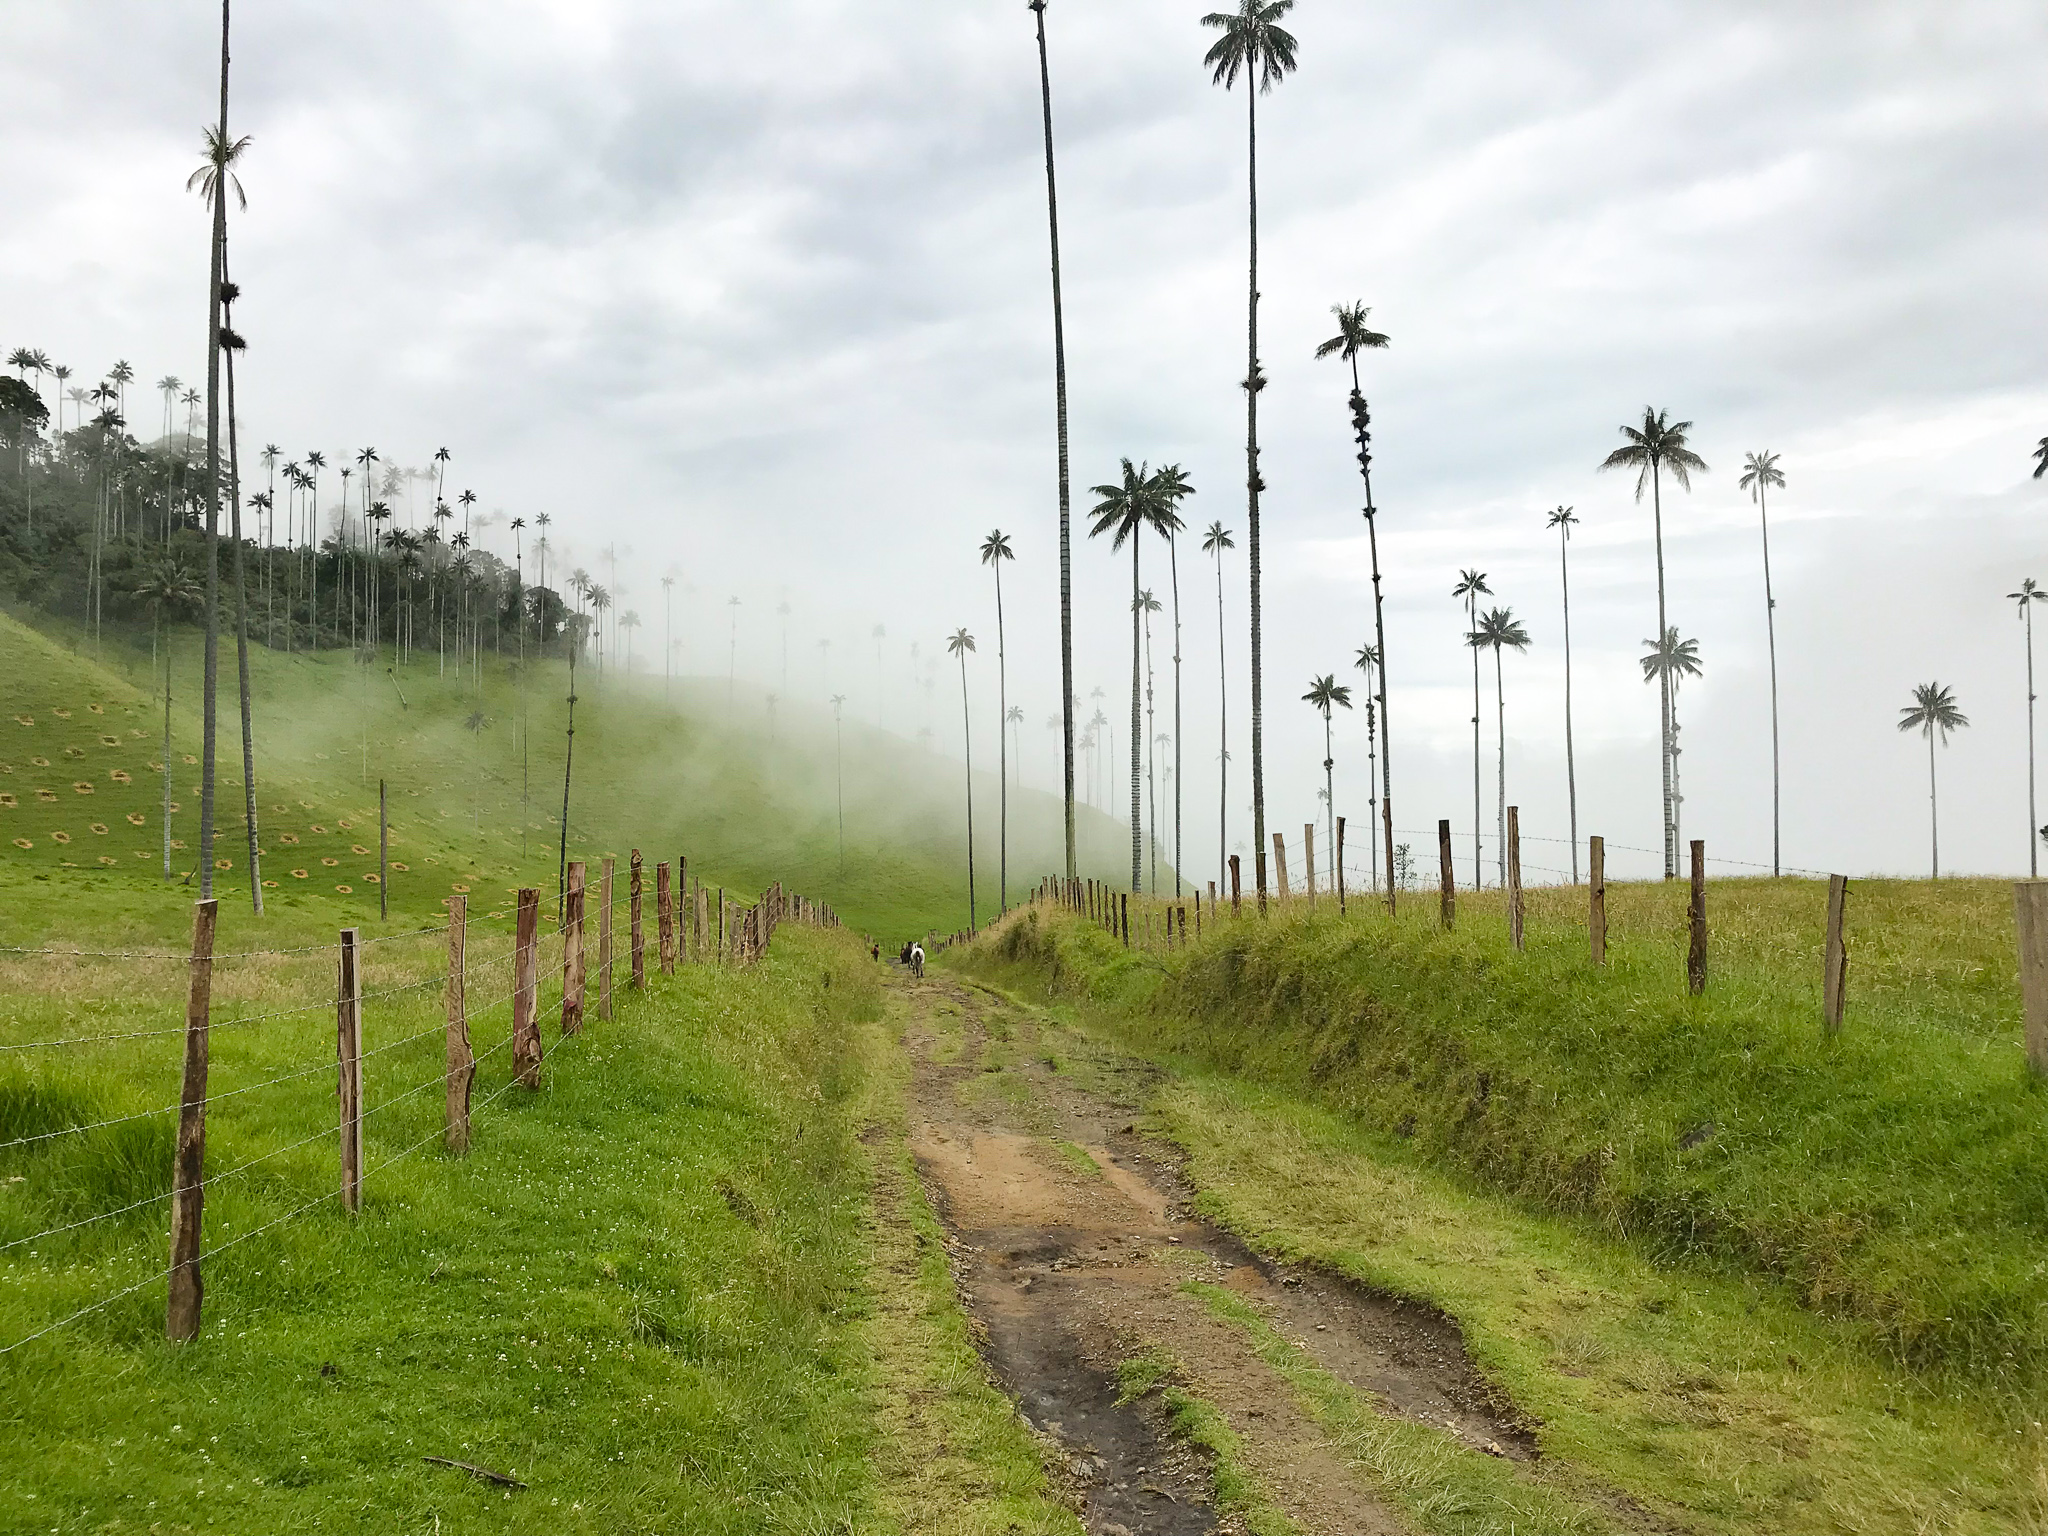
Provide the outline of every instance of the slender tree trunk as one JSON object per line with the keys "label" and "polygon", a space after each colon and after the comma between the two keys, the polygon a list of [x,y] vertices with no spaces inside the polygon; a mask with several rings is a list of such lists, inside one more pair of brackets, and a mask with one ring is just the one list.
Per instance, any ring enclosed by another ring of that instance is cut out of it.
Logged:
{"label": "slender tree trunk", "polygon": [[[172,876],[172,755],[172,645],[167,639],[163,645],[164,667],[164,704],[163,767],[163,849],[164,877],[167,882]],[[161,628],[161,609],[157,621]]]}
{"label": "slender tree trunk", "polygon": [[1141,617],[1138,601],[1140,574],[1138,536],[1133,533],[1133,558],[1131,723],[1130,746],[1130,780],[1131,850],[1132,860],[1131,889],[1133,894],[1142,894],[1143,857],[1140,740],[1143,728],[1141,721],[1141,664],[1142,660]]}
{"label": "slender tree trunk", "polygon": [[[220,473],[221,294],[225,261],[227,172],[223,166],[214,189],[209,294],[207,385],[207,501],[201,801],[199,839],[200,899],[212,897],[217,735],[217,712]],[[230,0],[222,0],[222,26],[218,134],[222,145],[226,145],[229,72]]]}
{"label": "slender tree trunk", "polygon": [[1148,610],[1143,617],[1145,660],[1145,749],[1144,754],[1147,788],[1147,841],[1151,891],[1155,896],[1158,890],[1157,869],[1158,845],[1157,832],[1156,747],[1156,721],[1154,677],[1150,643],[1150,619]]}
{"label": "slender tree trunk", "polygon": [[1334,765],[1331,710],[1325,709],[1325,725],[1326,747],[1325,757],[1327,826],[1326,859],[1328,870],[1329,888],[1334,896],[1338,884],[1337,861],[1336,819],[1334,809]]}
{"label": "slender tree trunk", "polygon": [[[1355,354],[1350,358],[1358,407],[1359,455],[1366,500],[1364,515],[1367,523],[1374,599],[1375,641],[1378,657],[1378,714],[1383,746],[1378,765],[1380,780],[1379,812],[1382,822],[1376,833],[1383,845],[1388,873],[1387,893],[1390,912],[1398,898],[1394,875],[1394,835],[1392,818],[1390,709],[1388,705],[1383,591],[1377,549],[1376,509],[1370,475],[1370,416],[1364,399]],[[1377,843],[1373,861],[1378,862]]]}
{"label": "slender tree trunk", "polygon": [[2031,613],[2031,599],[2023,610],[2025,616],[2027,657],[2028,784],[2030,877],[2038,879],[2038,850],[2039,844],[2035,784],[2035,700]]}
{"label": "slender tree trunk", "polygon": [[1504,697],[1501,647],[1496,643],[1497,740],[1498,762],[1497,791],[1497,854],[1499,886],[1506,889],[1505,750],[1504,717]]}
{"label": "slender tree trunk", "polygon": [[570,814],[570,800],[573,764],[574,708],[577,698],[575,687],[577,653],[581,645],[571,645],[569,661],[569,684],[563,801],[558,856],[558,912],[566,887],[566,846],[568,838]]}
{"label": "slender tree trunk", "polygon": [[[1666,879],[1677,878],[1677,837],[1674,806],[1673,707],[1670,667],[1660,669],[1660,720],[1662,803],[1664,846],[1664,875]],[[1661,478],[1657,461],[1652,460],[1653,502],[1658,592],[1658,624],[1655,643],[1660,649],[1665,645],[1668,632],[1665,578],[1661,534]]]}
{"label": "slender tree trunk", "polygon": [[1221,745],[1219,756],[1219,890],[1227,887],[1228,841],[1227,837],[1228,769],[1227,665],[1223,575],[1221,567],[1222,552],[1220,546],[1215,552],[1217,575],[1219,661],[1219,733]]}
{"label": "slender tree trunk", "polygon": [[1255,890],[1263,912],[1268,888],[1263,767],[1260,496],[1262,488],[1257,437],[1257,402],[1262,383],[1259,371],[1257,336],[1258,306],[1258,275],[1255,82],[1248,78],[1246,96],[1248,107],[1248,206],[1249,254],[1247,399],[1248,558],[1250,597],[1250,666]]}
{"label": "slender tree trunk", "polygon": [[229,448],[229,489],[235,594],[239,708],[244,775],[245,821],[248,865],[253,912],[259,917],[263,912],[258,814],[253,758],[253,737],[248,644],[248,601],[245,571],[245,551],[242,533],[234,359],[231,351],[224,359],[226,386]]}
{"label": "slender tree trunk", "polygon": [[1474,733],[1474,889],[1483,887],[1483,852],[1481,770],[1481,711],[1479,646],[1476,641],[1476,595],[1468,597],[1468,629],[1467,642],[1472,651],[1474,695],[1472,722]]}
{"label": "slender tree trunk", "polygon": [[1569,610],[1568,549],[1568,528],[1561,524],[1561,577],[1563,594],[1565,681],[1565,719],[1572,884],[1577,885],[1579,876],[1578,827],[1576,808],[1575,760],[1573,733],[1571,640]]}
{"label": "slender tree trunk", "polygon": [[1182,875],[1183,781],[1184,755],[1182,741],[1182,628],[1179,603],[1177,571],[1177,539],[1169,535],[1169,548],[1173,602],[1174,642],[1174,790],[1175,794],[1172,861],[1176,879],[1176,897],[1183,893]]}
{"label": "slender tree trunk", "polygon": [[959,653],[963,708],[963,734],[966,768],[966,798],[967,856],[970,912],[969,930],[976,928],[973,814],[972,766],[971,753],[971,716],[965,667],[965,649]]}
{"label": "slender tree trunk", "polygon": [[999,914],[1007,912],[1007,792],[1009,785],[1009,753],[1006,681],[1006,658],[1001,580],[1001,561],[994,560],[998,614],[999,705]]}
{"label": "slender tree trunk", "polygon": [[[1773,792],[1773,855],[1772,864],[1774,877],[1780,875],[1780,768],[1778,687],[1775,654],[1775,607],[1769,558],[1767,490],[1760,482],[1758,487],[1767,606],[1767,640],[1769,656],[1771,695]],[[2032,737],[2030,728],[2030,817],[2031,821],[2031,749]],[[2030,850],[2035,835],[2030,829]],[[2030,678],[2030,711],[2032,691]]]}
{"label": "slender tree trunk", "polygon": [[1067,879],[1077,878],[1075,787],[1075,729],[1071,585],[1070,503],[1066,368],[1051,100],[1045,22],[1045,0],[1035,0],[1036,34],[1040,66],[1047,187],[1055,354],[1059,533],[1065,871]]}
{"label": "slender tree trunk", "polygon": [[1931,724],[1926,731],[1929,751],[1930,787],[1931,869],[1931,878],[1939,879],[1938,832],[1938,809],[1935,744],[1933,728]]}

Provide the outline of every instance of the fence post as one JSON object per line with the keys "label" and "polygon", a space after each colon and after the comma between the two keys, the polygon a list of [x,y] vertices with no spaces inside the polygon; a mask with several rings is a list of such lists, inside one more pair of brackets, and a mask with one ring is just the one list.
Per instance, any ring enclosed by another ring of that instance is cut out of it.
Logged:
{"label": "fence post", "polygon": [[1230,890],[1233,918],[1241,916],[1241,878],[1240,855],[1230,854],[1228,862]]}
{"label": "fence post", "polygon": [[1707,975],[1707,937],[1704,840],[1690,841],[1690,892],[1687,973],[1689,990],[1694,996],[1703,993]]}
{"label": "fence post", "polygon": [[1313,822],[1304,825],[1305,890],[1309,907],[1313,910],[1316,900],[1316,869],[1315,864],[1314,825]]}
{"label": "fence post", "polygon": [[1829,1035],[1838,1034],[1843,1021],[1848,957],[1845,940],[1845,920],[1847,877],[1840,875],[1830,875],[1824,971],[1824,1016]]}
{"label": "fence post", "polygon": [[445,1144],[450,1153],[465,1154],[470,1146],[470,1106],[475,1067],[466,1016],[465,972],[466,968],[466,896],[457,895],[446,898],[449,915],[448,976],[446,994],[446,1082]]}
{"label": "fence post", "polygon": [[1123,945],[1126,949],[1130,948],[1129,902],[1128,894],[1119,892],[1116,897],[1116,924],[1119,929]]}
{"label": "fence post", "polygon": [[210,898],[195,903],[190,955],[183,1080],[173,1167],[170,1268],[166,1317],[167,1338],[177,1343],[197,1337],[201,1327],[202,1279],[199,1265],[202,1231],[205,1113],[208,1081],[211,973],[218,901]]}
{"label": "fence post", "polygon": [[[1336,818],[1335,835],[1334,866],[1336,889],[1338,895],[1340,916],[1346,913],[1346,896],[1344,858],[1346,818],[1340,817]],[[1197,924],[1199,933],[1199,910]]]}
{"label": "fence post", "polygon": [[584,1021],[586,973],[583,943],[587,868],[585,861],[571,861],[568,866],[564,908],[563,992],[561,1014],[561,1031],[564,1036],[580,1032]]}
{"label": "fence post", "polygon": [[645,982],[643,911],[643,857],[639,849],[635,848],[629,852],[629,929],[631,985],[636,990],[644,989]]}
{"label": "fence post", "polygon": [[675,939],[678,964],[688,964],[692,958],[691,939],[691,925],[694,919],[694,901],[686,856],[678,855],[676,862],[676,877],[677,925]]}
{"label": "fence post", "polygon": [[1604,837],[1592,835],[1589,840],[1588,888],[1589,892],[1589,939],[1592,964],[1603,965],[1607,964],[1607,925],[1605,904],[1604,853]]}
{"label": "fence post", "polygon": [[360,1210],[362,1174],[361,1019],[362,992],[359,929],[341,929],[337,997],[337,1042],[341,1204],[351,1214]]}
{"label": "fence post", "polygon": [[605,1020],[611,1019],[612,979],[614,964],[613,923],[615,857],[607,855],[601,860],[598,924],[598,1018]]}
{"label": "fence post", "polygon": [[1442,926],[1446,931],[1453,929],[1455,920],[1456,893],[1452,844],[1451,822],[1447,819],[1439,819],[1438,834],[1440,869],[1440,918]]}
{"label": "fence post", "polygon": [[656,867],[656,897],[659,965],[663,974],[673,974],[675,967],[675,917],[668,861],[660,861]]}
{"label": "fence post", "polygon": [[1510,936],[1513,947],[1519,952],[1524,948],[1524,902],[1519,850],[1519,824],[1518,807],[1511,805],[1506,808],[1507,866]]}
{"label": "fence post", "polygon": [[2027,1055],[2032,1071],[2048,1076],[2048,882],[2031,880],[2015,884],[2015,910],[2020,976],[2023,998]]}
{"label": "fence post", "polygon": [[388,920],[389,863],[388,858],[388,819],[386,781],[380,777],[379,788],[379,874],[380,920]]}
{"label": "fence post", "polygon": [[725,964],[727,960],[727,902],[724,887],[719,887],[717,893],[717,957],[720,964]]}
{"label": "fence post", "polygon": [[1275,832],[1271,834],[1275,866],[1276,888],[1276,901],[1285,902],[1291,899],[1291,895],[1284,851],[1284,840],[1282,834]]}
{"label": "fence post", "polygon": [[513,1008],[513,1059],[515,1079],[530,1090],[539,1088],[543,1050],[537,1017],[539,888],[522,888],[517,892]]}

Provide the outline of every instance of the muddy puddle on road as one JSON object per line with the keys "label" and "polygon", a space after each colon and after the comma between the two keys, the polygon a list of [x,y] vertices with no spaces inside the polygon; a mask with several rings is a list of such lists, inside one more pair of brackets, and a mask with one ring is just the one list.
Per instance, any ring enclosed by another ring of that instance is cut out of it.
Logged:
{"label": "muddy puddle on road", "polygon": [[1166,1401],[1156,1392],[1124,1401],[1118,1366],[1138,1358],[1170,1363],[1169,1384],[1207,1403],[1240,1439],[1239,1455],[1269,1498],[1306,1532],[1360,1536],[1409,1530],[1329,1445],[1284,1380],[1255,1355],[1249,1335],[1186,1288],[1202,1281],[1233,1293],[1326,1371],[1371,1397],[1384,1411],[1443,1429],[1470,1447],[1515,1460],[1534,1459],[1535,1441],[1471,1366],[1455,1324],[1428,1309],[1378,1296],[1323,1272],[1275,1265],[1189,1213],[1188,1191],[1167,1159],[1132,1124],[1150,1069],[1128,1062],[1102,1069],[1091,1092],[1033,1053],[1032,1021],[985,995],[936,977],[909,984],[906,1041],[914,1065],[910,1141],[923,1180],[946,1225],[955,1275],[993,1371],[1027,1417],[1058,1449],[1055,1467],[1096,1536],[1232,1532],[1242,1524],[1212,1507],[1210,1462],[1168,1431]]}

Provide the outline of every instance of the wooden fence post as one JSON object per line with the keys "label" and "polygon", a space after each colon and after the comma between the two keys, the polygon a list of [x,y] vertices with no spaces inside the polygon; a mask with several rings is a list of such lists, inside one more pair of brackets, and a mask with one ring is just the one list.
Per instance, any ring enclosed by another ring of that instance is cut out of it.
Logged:
{"label": "wooden fence post", "polygon": [[564,906],[563,993],[561,1009],[561,1031],[564,1036],[580,1032],[584,1022],[586,971],[583,942],[587,869],[585,861],[571,861],[568,866]]}
{"label": "wooden fence post", "polygon": [[458,1156],[466,1153],[470,1145],[470,1105],[475,1068],[466,1015],[465,973],[466,969],[466,896],[456,895],[446,899],[449,916],[448,972],[446,998],[445,1146]]}
{"label": "wooden fence post", "polygon": [[1524,948],[1524,902],[1519,851],[1519,824],[1518,807],[1511,805],[1506,808],[1507,868],[1510,936],[1513,947],[1519,952]]}
{"label": "wooden fence post", "polygon": [[720,964],[727,963],[727,901],[724,887],[719,887],[717,893],[717,957]]}
{"label": "wooden fence post", "polygon": [[1116,903],[1117,913],[1117,924],[1119,928],[1123,945],[1126,949],[1130,948],[1129,899],[1127,893],[1117,893]]}
{"label": "wooden fence post", "polygon": [[1440,868],[1440,918],[1442,926],[1446,931],[1453,929],[1455,920],[1456,893],[1452,844],[1451,822],[1447,819],[1439,819],[1438,833]]}
{"label": "wooden fence post", "polygon": [[1291,899],[1291,893],[1285,857],[1283,835],[1275,831],[1271,836],[1275,869],[1276,891],[1276,901],[1285,902]]}
{"label": "wooden fence post", "polygon": [[1607,962],[1607,927],[1605,903],[1604,854],[1604,837],[1592,835],[1589,839],[1589,939],[1592,964],[1604,966]]}
{"label": "wooden fence post", "polygon": [[360,1210],[362,1175],[361,1009],[363,996],[358,929],[341,929],[337,997],[337,1040],[341,1202],[344,1209],[352,1213]]}
{"label": "wooden fence post", "polygon": [[177,1343],[198,1337],[201,1325],[203,1284],[199,1265],[202,1231],[205,1113],[208,1084],[211,974],[218,902],[211,898],[195,903],[189,966],[183,1081],[173,1164],[170,1267],[166,1319],[167,1338]]}
{"label": "wooden fence post", "polygon": [[601,862],[598,923],[598,1017],[608,1021],[611,1017],[612,980],[614,965],[613,923],[615,857],[606,855]]}
{"label": "wooden fence post", "polygon": [[675,916],[670,876],[670,867],[667,861],[659,861],[656,867],[656,894],[659,966],[663,974],[673,974],[675,967]]}
{"label": "wooden fence post", "polygon": [[1241,878],[1240,855],[1230,854],[1228,862],[1230,892],[1233,917],[1241,916]]}
{"label": "wooden fence post", "polygon": [[539,888],[521,888],[517,894],[514,969],[513,1022],[513,1059],[515,1079],[530,1090],[539,1088],[543,1049],[537,1017]]}
{"label": "wooden fence post", "polygon": [[631,985],[636,990],[644,989],[645,983],[643,911],[643,857],[639,849],[635,848],[629,854],[629,932]]}
{"label": "wooden fence post", "polygon": [[388,818],[386,781],[380,777],[379,786],[379,874],[380,920],[388,920],[389,862],[388,857]]}
{"label": "wooden fence post", "polygon": [[1690,841],[1690,889],[1687,973],[1689,992],[1695,996],[1703,993],[1707,976],[1707,936],[1704,841],[1695,839]]}
{"label": "wooden fence post", "polygon": [[2015,907],[2018,957],[2024,1009],[2026,1048],[2029,1065],[2036,1074],[2048,1075],[2048,882],[2031,880],[2015,884]]}
{"label": "wooden fence post", "polygon": [[[1344,853],[1346,818],[1337,817],[1335,831],[1334,869],[1340,916],[1346,913],[1346,898]],[[1198,910],[1197,926],[1199,931],[1199,914]]]}
{"label": "wooden fence post", "polygon": [[1845,929],[1847,878],[1841,875],[1830,875],[1824,966],[1824,1019],[1829,1035],[1838,1034],[1843,1021],[1848,957],[1846,952]]}
{"label": "wooden fence post", "polygon": [[1314,836],[1314,824],[1311,822],[1304,825],[1304,844],[1305,888],[1308,904],[1312,910],[1315,904],[1317,883],[1316,876]]}

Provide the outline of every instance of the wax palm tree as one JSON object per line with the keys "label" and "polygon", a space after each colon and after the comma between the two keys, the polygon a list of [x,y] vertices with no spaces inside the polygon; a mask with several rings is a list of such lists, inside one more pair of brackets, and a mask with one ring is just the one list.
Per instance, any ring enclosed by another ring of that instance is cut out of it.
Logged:
{"label": "wax palm tree", "polygon": [[1260,493],[1265,487],[1260,473],[1257,434],[1257,399],[1265,384],[1258,357],[1258,284],[1256,100],[1296,68],[1296,39],[1278,24],[1293,8],[1293,0],[1239,0],[1236,11],[1208,13],[1201,24],[1222,32],[1203,60],[1212,73],[1212,82],[1232,89],[1242,73],[1247,83],[1248,135],[1248,285],[1247,370],[1243,385],[1247,407],[1247,505],[1250,623],[1251,716],[1255,885],[1263,909],[1267,880],[1263,763]]}
{"label": "wax palm tree", "polygon": [[1560,506],[1547,515],[1546,527],[1558,530],[1560,534],[1561,583],[1563,599],[1565,686],[1565,738],[1567,753],[1568,802],[1571,845],[1571,876],[1574,886],[1578,881],[1578,825],[1576,815],[1575,757],[1573,731],[1571,644],[1570,637],[1568,551],[1571,529],[1579,523],[1571,506]]}
{"label": "wax palm tree", "polygon": [[[1366,715],[1368,730],[1369,772],[1368,776],[1369,822],[1377,827],[1379,814],[1377,800],[1377,745],[1375,711],[1374,676],[1379,666],[1379,652],[1375,646],[1367,644],[1359,647],[1355,655],[1353,665],[1364,674],[1366,681]],[[1368,843],[1372,889],[1377,892],[1379,888],[1379,843],[1377,838],[1369,836]]]}
{"label": "wax palm tree", "polygon": [[1174,668],[1173,785],[1174,790],[1173,861],[1176,883],[1176,896],[1182,894],[1182,679],[1182,628],[1179,604],[1177,569],[1177,535],[1185,526],[1178,512],[1180,503],[1196,492],[1185,472],[1178,464],[1168,464],[1156,473],[1161,504],[1158,527],[1168,542],[1174,635],[1173,664]]}
{"label": "wax palm tree", "polygon": [[164,728],[162,760],[164,879],[171,879],[172,756],[171,747],[172,703],[172,646],[158,644],[165,617],[197,605],[203,599],[203,589],[185,566],[168,558],[160,558],[146,568],[132,589],[135,597],[151,609],[153,662],[159,648],[163,656]]}
{"label": "wax palm tree", "polygon": [[1143,589],[1134,600],[1134,607],[1142,619],[1145,660],[1145,701],[1144,718],[1147,737],[1145,757],[1147,815],[1147,834],[1152,893],[1157,894],[1157,788],[1155,748],[1159,738],[1152,734],[1156,722],[1155,689],[1150,624],[1151,615],[1162,610],[1150,589]]}
{"label": "wax palm tree", "polygon": [[963,707],[963,736],[966,764],[967,857],[970,911],[970,930],[976,926],[973,826],[973,808],[971,742],[971,713],[969,709],[965,656],[977,649],[973,638],[963,626],[947,640],[947,651],[958,659],[960,671]]}
{"label": "wax palm tree", "polygon": [[1230,531],[1219,520],[1213,521],[1204,536],[1202,549],[1214,559],[1217,580],[1219,664],[1219,737],[1223,744],[1219,765],[1219,885],[1223,884],[1227,869],[1227,814],[1228,800],[1227,777],[1227,659],[1225,647],[1224,586],[1221,562],[1223,551],[1236,547]]}
{"label": "wax palm tree", "polygon": [[2028,840],[2030,859],[2030,878],[2038,878],[2038,844],[2035,831],[2039,824],[2036,805],[2034,655],[2032,641],[2032,603],[2038,601],[2048,601],[2048,592],[2038,587],[2034,578],[2024,578],[2018,590],[2008,594],[2008,600],[2017,601],[2019,617],[2024,621],[2026,654],[2028,777]]}
{"label": "wax palm tree", "polygon": [[[1667,469],[1681,488],[1689,491],[1692,472],[1707,473],[1707,464],[1687,446],[1692,421],[1671,422],[1667,411],[1645,407],[1642,427],[1620,426],[1626,444],[1608,454],[1599,469],[1634,468],[1638,475],[1634,497],[1639,504],[1645,485],[1652,490],[1658,597],[1658,635],[1669,631],[1661,527],[1661,476]],[[1675,740],[1670,676],[1661,678],[1660,695],[1665,877],[1674,879],[1678,872],[1678,827],[1677,822]]]}
{"label": "wax palm tree", "polygon": [[1132,631],[1130,797],[1132,868],[1132,893],[1141,892],[1143,860],[1141,789],[1141,717],[1142,614],[1138,606],[1140,590],[1140,535],[1152,522],[1158,505],[1158,489],[1146,466],[1123,458],[1120,481],[1095,486],[1092,493],[1100,499],[1090,513],[1094,520],[1089,536],[1112,535],[1112,550],[1119,550],[1129,541],[1132,549]]}
{"label": "wax palm tree", "polygon": [[[1747,453],[1743,473],[1738,482],[1739,488],[1749,491],[1760,508],[1771,698],[1773,793],[1773,875],[1780,875],[1780,790],[1778,690],[1775,657],[1775,607],[1769,558],[1767,492],[1773,488],[1783,488],[1787,482],[1777,466],[1777,454],[1765,451]],[[2030,830],[2030,849],[2034,838]]]}
{"label": "wax palm tree", "polygon": [[1467,635],[1473,658],[1473,714],[1471,718],[1474,736],[1474,888],[1483,885],[1483,856],[1481,826],[1481,754],[1479,649],[1469,638],[1478,630],[1476,603],[1480,595],[1492,595],[1485,572],[1469,569],[1461,571],[1452,595],[1463,600],[1467,610]]}
{"label": "wax palm tree", "polygon": [[1035,18],[1037,49],[1040,66],[1043,134],[1047,182],[1056,399],[1057,476],[1059,535],[1063,791],[1065,874],[1069,880],[1077,877],[1075,786],[1075,732],[1071,584],[1070,486],[1066,373],[1058,216],[1051,98],[1045,20],[1046,0],[1028,0]]}
{"label": "wax palm tree", "polygon": [[1697,641],[1680,638],[1676,625],[1666,629],[1662,643],[1644,639],[1645,653],[1640,659],[1646,682],[1657,681],[1669,700],[1671,832],[1675,840],[1680,834],[1683,798],[1678,760],[1681,755],[1678,739],[1681,729],[1676,715],[1679,686],[1685,677],[1701,675]]}
{"label": "wax palm tree", "polygon": [[1913,687],[1913,704],[1902,709],[1898,729],[1902,732],[1921,731],[1928,743],[1930,794],[1931,867],[1933,878],[1939,878],[1938,833],[1938,811],[1935,742],[1937,731],[1945,747],[1951,732],[1968,726],[1970,722],[1959,710],[1951,688],[1931,682]]}
{"label": "wax palm tree", "polygon": [[1495,607],[1482,616],[1468,637],[1476,655],[1479,649],[1490,647],[1495,653],[1496,671],[1498,772],[1497,787],[1497,854],[1499,883],[1504,887],[1507,879],[1506,862],[1504,685],[1501,653],[1507,647],[1526,651],[1531,639],[1510,609]]}
{"label": "wax palm tree", "polygon": [[[1005,633],[1001,575],[1003,562],[1015,560],[1008,535],[998,529],[990,532],[979,546],[980,561],[993,569],[998,619],[999,717],[1007,718]],[[1009,780],[1007,737],[999,733],[1000,747],[999,898],[999,913],[1007,911],[1007,792]]]}
{"label": "wax palm tree", "polygon": [[1335,890],[1337,850],[1334,810],[1334,756],[1332,742],[1332,720],[1334,707],[1352,708],[1350,687],[1336,683],[1333,673],[1313,678],[1310,690],[1301,697],[1321,714],[1325,725],[1325,757],[1322,764],[1326,778],[1324,797],[1327,806],[1328,826],[1326,847],[1331,875],[1331,889]]}
{"label": "wax palm tree", "polygon": [[[1391,338],[1366,324],[1371,310],[1360,301],[1332,306],[1338,333],[1315,348],[1316,359],[1338,356],[1350,367],[1352,386],[1348,402],[1365,495],[1364,516],[1368,531],[1374,599],[1375,638],[1373,648],[1377,656],[1385,656],[1384,608],[1377,548],[1376,509],[1371,484],[1370,415],[1360,379],[1357,355],[1362,351],[1388,348]],[[1391,787],[1391,750],[1389,729],[1388,749],[1379,763],[1386,814],[1385,826],[1374,829],[1374,837],[1385,841],[1390,868],[1392,857]],[[1389,720],[1384,667],[1376,663],[1379,690],[1377,714],[1384,725]],[[1373,842],[1375,865],[1378,857],[1378,841]]]}

